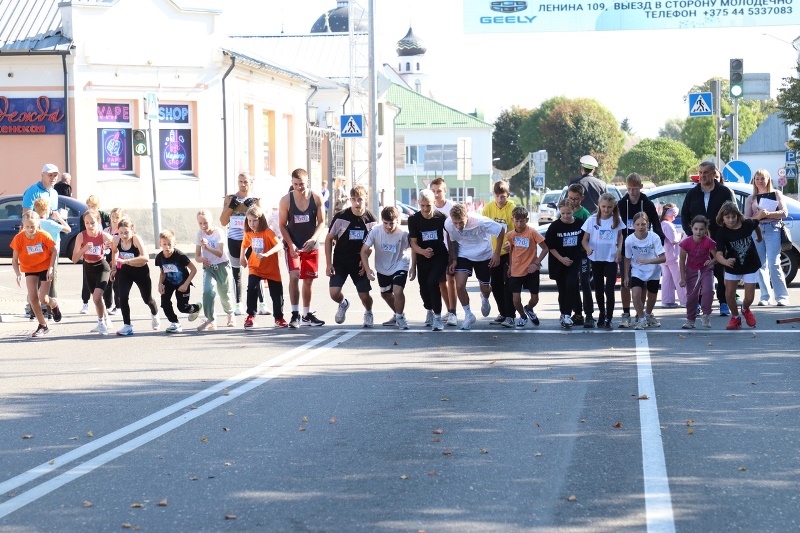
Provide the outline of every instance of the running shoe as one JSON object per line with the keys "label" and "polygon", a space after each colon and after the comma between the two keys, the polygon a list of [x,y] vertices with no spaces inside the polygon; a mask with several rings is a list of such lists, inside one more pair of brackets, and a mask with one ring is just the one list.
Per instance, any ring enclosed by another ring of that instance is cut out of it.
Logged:
{"label": "running shoe", "polygon": [[226,326],[232,328],[236,327],[236,323],[235,314],[231,313],[227,315],[227,322]]}
{"label": "running shoe", "polygon": [[719,316],[730,316],[730,312],[729,307],[727,303],[721,303],[719,307]]}
{"label": "running shoe", "polygon": [[244,329],[249,329],[255,327],[256,323],[255,325],[254,315],[248,315],[245,320],[244,325]]}
{"label": "running shoe", "polygon": [[317,318],[313,312],[310,312],[304,316],[301,321],[302,325],[309,326],[321,326],[325,324],[325,322]]}
{"label": "running shoe", "polygon": [[198,332],[214,331],[216,328],[215,320],[214,319],[210,319],[203,322],[197,329]]}
{"label": "running shoe", "polygon": [[741,319],[741,317],[732,317],[726,327],[727,330],[737,330],[742,328]]}
{"label": "running shoe", "polygon": [[574,323],[573,322],[569,315],[563,315],[560,320],[560,324],[563,329],[571,329]]}
{"label": "running shoe", "polygon": [[688,320],[680,327],[683,329],[694,329],[696,328],[695,321],[696,320]]}
{"label": "running shoe", "polygon": [[637,330],[642,330],[646,329],[647,325],[647,320],[646,318],[642,318],[637,320],[635,326],[634,324],[634,329]]}
{"label": "running shoe", "polygon": [[646,316],[647,327],[652,327],[654,328],[661,327],[661,324],[659,320],[652,314],[650,314]]}
{"label": "running shoe", "polygon": [[53,320],[58,323],[59,322],[60,322],[62,318],[62,314],[58,305],[55,305],[52,309]]}
{"label": "running shoe", "polygon": [[298,329],[300,326],[301,319],[299,313],[295,311],[293,311],[289,322],[289,328],[294,329]]}
{"label": "running shoe", "polygon": [[31,336],[33,338],[37,338],[42,337],[48,334],[50,330],[49,329],[46,325],[39,324],[36,330]]}
{"label": "running shoe", "polygon": [[174,323],[170,323],[170,325],[165,329],[166,333],[175,333],[182,332],[182,327],[180,323],[176,322]]}
{"label": "running shoe", "polygon": [[275,327],[282,328],[287,328],[289,324],[288,324],[284,318],[276,318],[275,321]]}
{"label": "running shoe", "polygon": [[89,331],[93,333],[98,333],[101,325],[103,325],[103,319],[98,319],[96,325]]}
{"label": "running shoe", "polygon": [[110,318],[107,315],[104,320],[104,324],[107,330],[107,331],[111,331],[114,329],[114,325]]}
{"label": "running shoe", "polygon": [[89,308],[88,303],[84,303],[82,306],[81,310],[79,311],[81,315],[82,314],[87,314],[89,310]]}
{"label": "running shoe", "polygon": [[157,331],[160,327],[160,320],[157,313],[156,315],[151,315],[151,326],[154,331]]}
{"label": "running shoe", "polygon": [[527,318],[521,317],[516,319],[516,328],[522,328],[526,327],[527,323]]}
{"label": "running shoe", "polygon": [[404,330],[408,330],[409,328],[407,321],[404,315],[400,317],[396,317],[397,319],[397,327],[400,329]]}
{"label": "running shoe", "polygon": [[509,328],[514,328],[515,326],[515,322],[513,317],[506,317],[501,325],[504,327]]}
{"label": "running shoe", "polygon": [[584,323],[584,319],[583,315],[575,313],[571,318],[572,324],[575,325],[583,325]]}
{"label": "running shoe", "polygon": [[109,315],[115,315],[118,313],[118,309],[115,305],[112,309],[108,310],[107,310]]}
{"label": "running shoe", "polygon": [[481,307],[481,313],[483,317],[487,317],[490,313],[491,309],[491,305],[488,299],[483,297],[480,299],[482,300]]}
{"label": "running shoe", "polygon": [[780,307],[789,306],[789,300],[790,299],[787,298],[783,299],[777,300],[776,305]]}
{"label": "running shoe", "polygon": [[345,320],[346,316],[346,312],[349,307],[349,301],[345,298],[338,306],[337,311],[335,315],[335,322],[338,324],[342,324]]}
{"label": "running shoe", "polygon": [[613,327],[611,319],[606,319],[603,323],[603,329],[606,331],[612,331],[613,329]]}
{"label": "running shoe", "polygon": [[107,326],[107,322],[102,321],[98,321],[97,330],[97,332],[101,335],[108,335],[109,329]]}
{"label": "running shoe", "polygon": [[202,304],[198,302],[196,305],[197,309],[191,313],[190,313],[188,317],[188,321],[191,322],[197,319],[202,309]]}
{"label": "running shoe", "polygon": [[119,336],[132,336],[134,333],[132,326],[129,324],[124,324],[122,328],[115,333]]}
{"label": "running shoe", "polygon": [[770,302],[769,299],[762,299],[758,301],[757,305],[760,306],[769,306]]}
{"label": "running shoe", "polygon": [[237,303],[234,310],[234,314],[237,316],[238,316],[242,315],[241,304],[237,302]]}
{"label": "running shoe", "polygon": [[501,314],[500,313],[497,317],[490,322],[490,325],[502,325],[505,321],[505,317]]}
{"label": "running shoe", "polygon": [[469,330],[471,326],[475,324],[477,320],[474,314],[470,312],[468,313],[467,313],[460,329],[463,330]]}
{"label": "running shoe", "polygon": [[583,328],[586,329],[591,329],[595,328],[596,324],[596,323],[593,317],[589,316],[587,316],[583,324]]}
{"label": "running shoe", "polygon": [[630,327],[631,323],[631,317],[629,312],[623,312],[621,316],[621,321],[619,325],[619,328],[625,329]]}
{"label": "running shoe", "polygon": [[364,312],[363,323],[363,327],[365,328],[369,328],[373,327],[374,323],[374,318],[372,310],[368,310]]}
{"label": "running shoe", "polygon": [[443,325],[442,321],[441,316],[437,317],[435,315],[432,324],[432,331],[442,331],[443,329]]}
{"label": "running shoe", "polygon": [[391,318],[388,320],[382,323],[382,326],[393,327],[397,325],[396,317],[392,314]]}
{"label": "running shoe", "polygon": [[755,327],[756,325],[756,319],[751,310],[749,309],[743,309],[742,312],[742,316],[743,314],[746,324],[750,327]]}
{"label": "running shoe", "polygon": [[538,317],[534,311],[532,307],[524,306],[524,310],[528,318],[532,323],[533,325],[537,326],[541,323]]}
{"label": "running shoe", "polygon": [[711,319],[710,315],[703,315],[701,318],[701,324],[703,328],[711,328],[710,317]]}
{"label": "running shoe", "polygon": [[261,302],[259,305],[258,315],[271,315],[271,312],[267,310],[267,306],[265,302]]}
{"label": "running shoe", "polygon": [[429,309],[426,312],[426,317],[424,325],[427,326],[431,326],[433,323],[434,318],[434,314],[433,310]]}
{"label": "running shoe", "polygon": [[446,325],[449,326],[458,326],[458,321],[456,313],[449,313],[447,314]]}

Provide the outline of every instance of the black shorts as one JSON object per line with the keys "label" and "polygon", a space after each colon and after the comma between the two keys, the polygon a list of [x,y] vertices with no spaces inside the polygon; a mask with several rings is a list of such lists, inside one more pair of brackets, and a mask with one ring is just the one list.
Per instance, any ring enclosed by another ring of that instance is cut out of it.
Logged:
{"label": "black shorts", "polygon": [[96,289],[106,290],[110,277],[110,268],[108,263],[104,259],[94,263],[88,263],[84,261],[84,265],[83,269],[86,286],[92,292]]}
{"label": "black shorts", "polygon": [[521,293],[523,289],[527,289],[532,294],[538,294],[540,285],[540,272],[537,271],[533,273],[529,273],[523,277],[509,277],[508,285],[511,293]]}
{"label": "black shorts", "polygon": [[642,280],[635,277],[631,277],[629,284],[630,288],[638,287],[645,288],[648,293],[657,293],[659,286],[659,280]]}
{"label": "black shorts", "polygon": [[29,277],[34,277],[32,276],[38,277],[41,282],[45,282],[47,280],[47,276],[48,270],[44,270],[46,271],[36,272],[28,272],[24,273],[26,278]]}
{"label": "black shorts", "polygon": [[481,261],[474,261],[458,256],[455,269],[456,273],[461,272],[466,272],[468,277],[472,275],[473,269],[478,280],[481,284],[487,285],[490,283],[491,275],[491,269],[489,266],[489,260]]}
{"label": "black shorts", "polygon": [[405,287],[408,276],[408,271],[402,270],[389,275],[384,275],[377,272],[377,279],[380,290],[382,293],[391,291],[393,286]]}
{"label": "black shorts", "polygon": [[348,277],[352,280],[358,293],[362,293],[371,291],[371,287],[370,280],[364,275],[359,275],[359,266],[357,265],[345,266],[333,264],[335,273],[331,278],[330,276],[329,287],[334,288],[339,288],[343,287]]}

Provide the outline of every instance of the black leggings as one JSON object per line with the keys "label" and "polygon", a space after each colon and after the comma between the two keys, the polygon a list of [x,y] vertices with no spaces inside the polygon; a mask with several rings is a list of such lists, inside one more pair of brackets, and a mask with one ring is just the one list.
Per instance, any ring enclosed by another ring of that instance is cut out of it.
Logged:
{"label": "black leggings", "polygon": [[123,324],[130,325],[130,312],[129,297],[132,286],[136,283],[142,299],[149,308],[152,316],[158,314],[158,307],[152,295],[152,285],[148,266],[136,267],[126,266],[116,272],[115,283],[118,283],[119,306],[122,312],[123,320]]}
{"label": "black leggings", "polygon": [[579,285],[579,279],[581,272],[581,264],[580,259],[573,261],[572,266],[560,266],[557,276],[555,279],[557,285],[559,309],[561,315],[569,315],[573,308],[578,293]]}
{"label": "black leggings", "polygon": [[[247,315],[253,315],[257,314],[257,304],[258,300],[261,295],[261,282],[262,278],[256,275],[251,274],[248,276],[247,299]],[[275,320],[283,318],[283,291],[282,282],[269,279],[266,280],[273,305],[273,313]]]}
{"label": "black leggings", "polygon": [[595,297],[599,314],[601,320],[609,320],[612,318],[615,305],[615,289],[617,273],[617,266],[616,262],[597,261],[592,261],[592,271],[595,288]]}
{"label": "black leggings", "polygon": [[[231,267],[233,279],[233,286],[234,298],[236,305],[241,302],[242,289],[241,274],[241,268],[233,266],[233,259],[240,259],[242,240],[237,240],[228,238],[228,248],[231,259]],[[258,292],[258,301],[263,303],[263,294],[259,285]],[[249,259],[252,249],[248,249],[244,258]]]}
{"label": "black leggings", "polygon": [[416,264],[417,270],[417,277],[420,293],[425,309],[431,310],[437,315],[441,315],[442,309],[442,300],[439,286],[440,282],[446,280],[445,276],[447,265],[447,255],[435,256],[429,259],[422,256],[418,255]]}

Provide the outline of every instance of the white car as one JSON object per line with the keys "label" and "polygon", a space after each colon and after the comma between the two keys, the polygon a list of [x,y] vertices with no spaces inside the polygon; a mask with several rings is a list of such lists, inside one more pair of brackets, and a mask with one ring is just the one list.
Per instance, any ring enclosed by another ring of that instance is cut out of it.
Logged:
{"label": "white car", "polygon": [[537,219],[539,224],[549,223],[558,218],[558,211],[556,206],[561,196],[562,192],[560,191],[551,191],[544,193],[540,200],[537,213]]}

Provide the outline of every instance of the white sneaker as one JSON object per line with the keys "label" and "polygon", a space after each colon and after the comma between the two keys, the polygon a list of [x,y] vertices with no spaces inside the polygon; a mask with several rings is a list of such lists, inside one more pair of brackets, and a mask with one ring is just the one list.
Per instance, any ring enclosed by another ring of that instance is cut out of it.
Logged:
{"label": "white sneaker", "polygon": [[104,320],[104,324],[107,330],[109,331],[113,330],[114,326],[112,321],[111,320],[107,315]]}
{"label": "white sneaker", "polygon": [[702,327],[707,328],[711,328],[710,317],[710,315],[704,315],[701,317],[701,321]]}
{"label": "white sneaker", "polygon": [[189,314],[188,319],[191,322],[197,319],[199,315],[202,310],[202,303],[198,303],[194,305],[197,305],[198,307],[196,311]]}
{"label": "white sneaker", "polygon": [[573,322],[569,315],[563,315],[560,321],[560,323],[561,327],[565,329],[569,329],[573,326]]}
{"label": "white sneaker", "polygon": [[521,318],[517,318],[516,323],[516,327],[519,328],[523,328],[527,326],[527,322],[528,322],[527,318],[519,317]]}
{"label": "white sneaker", "polygon": [[449,326],[456,326],[458,325],[458,321],[456,313],[447,313],[446,325]]}
{"label": "white sneaker", "polygon": [[125,324],[120,330],[116,332],[117,335],[122,336],[130,336],[134,334],[133,329],[131,325],[127,324]]}
{"label": "white sneaker", "polygon": [[157,331],[160,327],[160,320],[157,314],[151,316],[151,324],[152,330]]}
{"label": "white sneaker", "polygon": [[95,333],[99,332],[99,329],[102,324],[103,326],[103,320],[99,318],[95,326],[91,329],[90,328],[90,332]]}
{"label": "white sneaker", "polygon": [[345,320],[346,316],[346,312],[349,308],[349,301],[345,298],[338,306],[337,311],[335,315],[335,322],[338,324],[342,324]]}
{"label": "white sneaker", "polygon": [[80,311],[80,314],[87,314],[89,310],[89,308],[88,303],[84,303]]}
{"label": "white sneaker", "polygon": [[108,329],[103,321],[98,321],[97,328],[97,332],[101,335],[108,335]]}
{"label": "white sneaker", "polygon": [[631,323],[631,318],[630,313],[627,313],[623,312],[621,316],[621,321],[619,324],[619,328],[629,328]]}
{"label": "white sneaker", "polygon": [[426,317],[424,325],[427,326],[431,326],[433,323],[434,318],[434,314],[433,310],[429,309],[428,309],[426,313]]}
{"label": "white sneaker", "polygon": [[491,305],[488,298],[482,298],[481,309],[481,313],[483,317],[486,317],[490,314],[491,310]]}
{"label": "white sneaker", "polygon": [[369,328],[373,327],[374,323],[374,318],[373,313],[370,309],[370,311],[365,311],[364,314],[363,323],[363,327],[368,328]]}
{"label": "white sneaker", "polygon": [[108,311],[108,314],[112,315],[116,315],[118,313],[118,309],[115,305],[111,310]]}
{"label": "white sneaker", "polygon": [[241,304],[239,303],[237,303],[235,308],[234,313],[237,317],[238,316],[242,315]]}
{"label": "white sneaker", "polygon": [[504,327],[509,328],[514,328],[515,326],[515,322],[513,317],[506,317],[502,323],[501,325]]}
{"label": "white sneaker", "polygon": [[437,317],[435,315],[432,324],[432,331],[442,331],[443,329],[443,325],[441,316]]}
{"label": "white sneaker", "polygon": [[471,326],[475,324],[477,320],[474,314],[470,312],[471,313],[467,313],[460,329],[463,330],[469,330]]}
{"label": "white sneaker", "polygon": [[175,333],[182,332],[182,328],[181,324],[176,322],[177,323],[172,323],[166,328],[166,332],[169,333]]}
{"label": "white sneaker", "polygon": [[396,318],[394,314],[392,314],[389,320],[386,321],[382,323],[382,326],[393,327],[395,327],[397,324]]}
{"label": "white sneaker", "polygon": [[645,318],[641,318],[640,320],[639,318],[634,326],[635,331],[636,330],[642,330],[646,329],[647,325],[647,319]]}
{"label": "white sneaker", "polygon": [[396,317],[396,321],[398,329],[407,330],[409,329],[405,316],[401,316],[400,318]]}
{"label": "white sneaker", "polygon": [[271,312],[267,310],[267,306],[265,302],[261,302],[259,305],[258,314],[261,315],[271,315]]}
{"label": "white sneaker", "polygon": [[656,317],[652,314],[648,315],[647,315],[646,319],[647,327],[661,327],[661,324]]}

